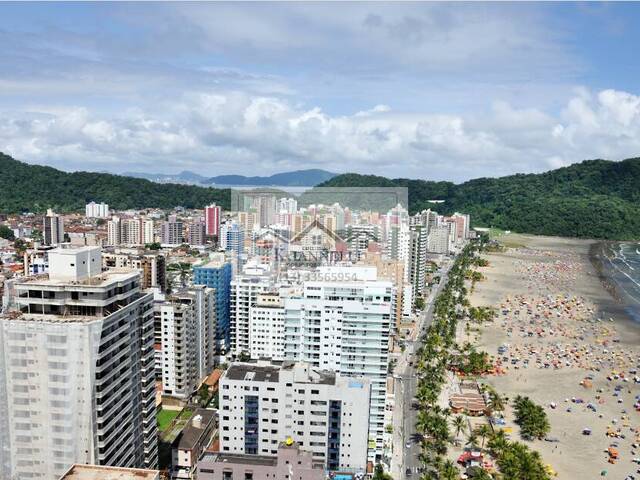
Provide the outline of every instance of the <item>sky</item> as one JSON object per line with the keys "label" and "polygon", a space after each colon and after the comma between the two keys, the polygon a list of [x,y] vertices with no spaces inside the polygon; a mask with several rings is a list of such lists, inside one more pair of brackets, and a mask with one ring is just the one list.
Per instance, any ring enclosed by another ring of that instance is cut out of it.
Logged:
{"label": "sky", "polygon": [[640,155],[640,3],[314,3],[310,2],[210,3],[24,3],[0,3],[0,150],[20,160],[68,170],[171,173],[190,170],[207,177],[224,174],[265,175],[297,169],[320,168],[339,173],[350,172],[459,182],[472,178],[544,171],[592,158],[619,160]]}

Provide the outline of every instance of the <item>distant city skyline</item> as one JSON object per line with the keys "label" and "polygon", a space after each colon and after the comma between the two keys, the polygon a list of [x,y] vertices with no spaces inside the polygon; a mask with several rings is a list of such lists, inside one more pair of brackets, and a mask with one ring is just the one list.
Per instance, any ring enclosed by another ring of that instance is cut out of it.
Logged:
{"label": "distant city skyline", "polygon": [[63,169],[113,172],[144,171],[173,174],[187,169],[212,176],[225,174],[264,175],[309,168],[439,180],[461,181],[478,177],[542,171],[592,158],[617,160],[640,155],[640,94],[636,81],[640,67],[634,60],[640,40],[640,5],[633,3],[257,3],[7,3],[0,5],[3,22],[0,38],[0,150],[24,161]]}

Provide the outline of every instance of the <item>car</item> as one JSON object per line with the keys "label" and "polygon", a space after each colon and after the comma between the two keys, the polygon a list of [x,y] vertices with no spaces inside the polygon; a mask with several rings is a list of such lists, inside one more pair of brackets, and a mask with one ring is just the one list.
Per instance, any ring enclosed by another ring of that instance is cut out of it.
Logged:
{"label": "car", "polygon": [[408,449],[412,447],[410,446],[412,446],[410,442],[407,442],[405,445],[405,447]]}
{"label": "car", "polygon": [[407,468],[406,471],[406,476],[408,477],[412,476],[412,472],[411,468]]}

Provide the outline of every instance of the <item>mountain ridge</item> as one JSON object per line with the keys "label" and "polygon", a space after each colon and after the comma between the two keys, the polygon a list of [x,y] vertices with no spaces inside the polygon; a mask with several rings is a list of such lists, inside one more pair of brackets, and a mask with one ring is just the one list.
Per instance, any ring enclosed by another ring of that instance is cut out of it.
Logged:
{"label": "mountain ridge", "polygon": [[[493,227],[525,233],[597,239],[626,240],[640,240],[640,157],[622,161],[589,160],[539,174],[516,174],[498,178],[484,177],[460,183],[399,178],[393,179],[374,175],[342,174],[318,185],[336,187],[407,186],[409,194],[409,206],[412,213],[430,207],[445,215],[458,211],[471,214],[473,226]],[[0,152],[0,213],[16,213],[24,211],[41,212],[51,207],[60,211],[83,211],[86,201],[104,201],[117,209],[183,206],[189,208],[201,208],[215,201],[228,210],[230,206],[230,190],[202,186],[154,183],[148,180],[101,173],[85,172],[68,173],[49,167],[24,163]],[[435,207],[429,200],[444,200]]]}
{"label": "mountain ridge", "polygon": [[125,172],[120,175],[127,177],[142,178],[159,183],[184,183],[200,185],[241,186],[315,186],[338,175],[338,174],[321,169],[303,169],[274,174],[269,176],[222,175],[211,177],[206,177],[187,170],[185,170],[177,174],[165,174],[138,172]]}

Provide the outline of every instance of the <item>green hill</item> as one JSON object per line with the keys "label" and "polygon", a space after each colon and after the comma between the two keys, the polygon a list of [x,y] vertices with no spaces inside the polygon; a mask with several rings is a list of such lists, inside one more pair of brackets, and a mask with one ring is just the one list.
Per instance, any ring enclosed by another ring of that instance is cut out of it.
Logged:
{"label": "green hill", "polygon": [[[520,174],[498,178],[481,178],[459,184],[405,179],[390,179],[368,175],[347,174],[338,176],[319,186],[408,186],[410,211],[414,212],[431,207],[441,213],[447,214],[457,211],[471,214],[473,226],[493,227],[526,233],[589,238],[628,240],[640,239],[640,157],[619,162],[592,160],[540,174]],[[444,204],[432,205],[427,202],[435,199],[444,200]]]}
{"label": "green hill", "polygon": [[53,208],[60,212],[81,211],[88,201],[102,201],[108,203],[111,208],[122,209],[154,207],[167,208],[178,206],[189,208],[201,208],[214,202],[229,209],[230,199],[229,190],[174,184],[159,184],[146,180],[101,173],[83,172],[68,173],[49,167],[27,164],[0,153],[0,213],[15,213],[24,211],[41,212],[48,208]]}
{"label": "green hill", "polygon": [[[640,239],[640,157],[619,162],[592,160],[540,174],[520,174],[498,178],[481,178],[459,184],[353,174],[340,175],[320,185],[337,187],[390,186],[408,186],[410,210],[414,212],[431,207],[441,213],[448,214],[457,211],[470,213],[474,226],[493,227],[527,233],[592,238],[627,240]],[[201,208],[213,201],[229,209],[229,189],[218,189],[187,185],[153,183],[147,180],[100,173],[83,172],[67,173],[53,168],[22,163],[0,153],[0,212],[11,213],[26,211],[41,212],[50,207],[62,211],[81,211],[87,201],[104,201],[116,209],[155,207],[170,208],[178,205],[190,208]],[[444,200],[443,204],[431,205],[428,200]]]}

